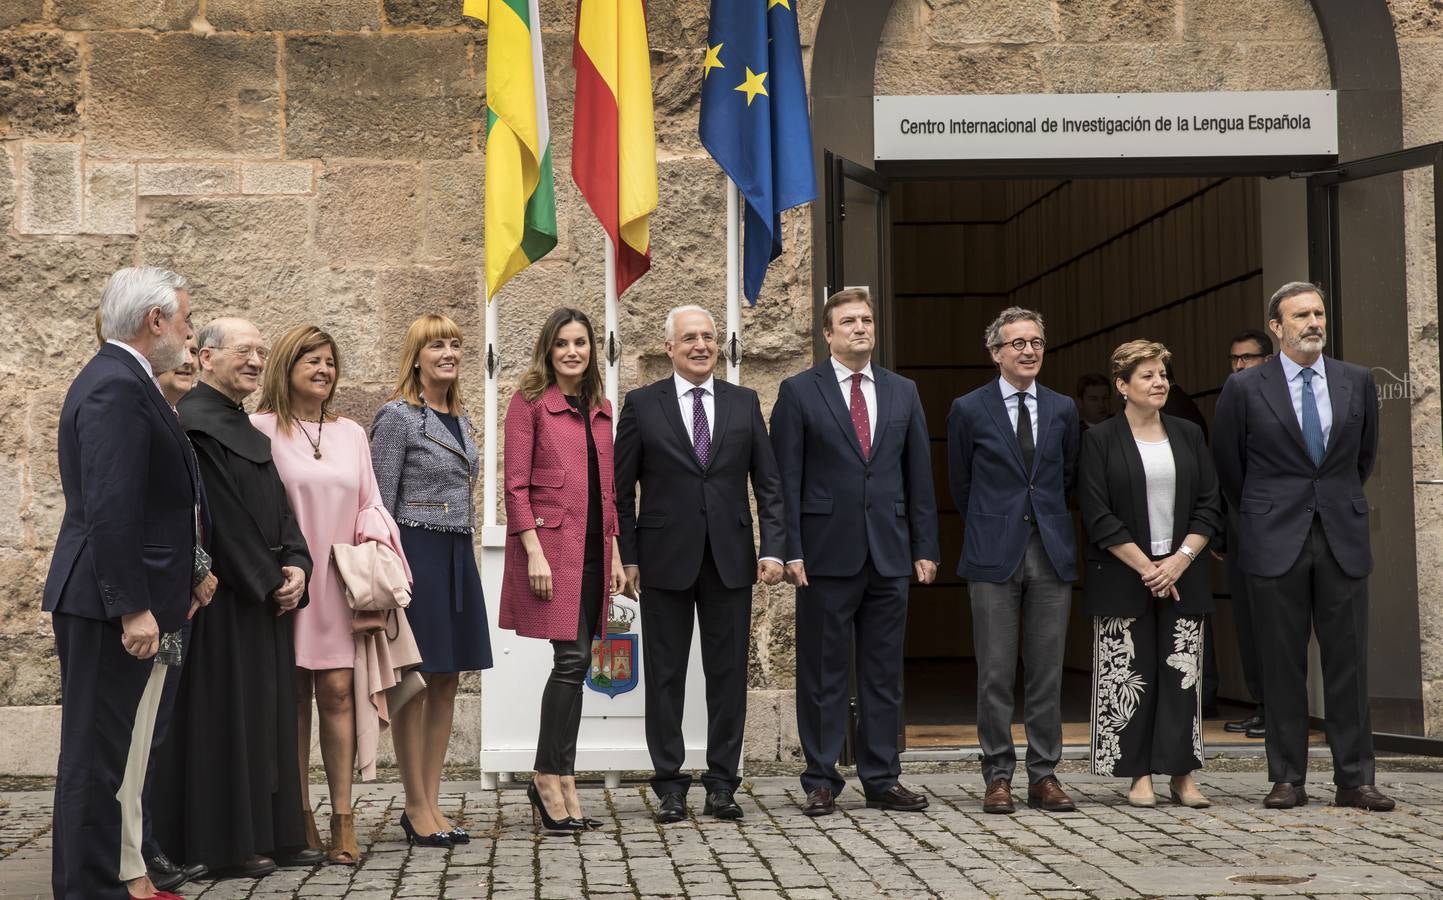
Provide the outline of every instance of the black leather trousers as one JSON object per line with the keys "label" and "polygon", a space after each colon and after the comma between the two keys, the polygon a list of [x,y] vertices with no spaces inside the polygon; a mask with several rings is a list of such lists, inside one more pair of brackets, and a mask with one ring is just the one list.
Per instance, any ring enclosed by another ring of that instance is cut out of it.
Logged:
{"label": "black leather trousers", "polygon": [[596,632],[603,601],[603,568],[599,559],[588,558],[584,565],[581,582],[581,600],[578,613],[578,634],[575,640],[553,640],[553,667],[542,695],[535,771],[539,774],[573,775],[583,698],[583,683],[591,662],[593,636]]}

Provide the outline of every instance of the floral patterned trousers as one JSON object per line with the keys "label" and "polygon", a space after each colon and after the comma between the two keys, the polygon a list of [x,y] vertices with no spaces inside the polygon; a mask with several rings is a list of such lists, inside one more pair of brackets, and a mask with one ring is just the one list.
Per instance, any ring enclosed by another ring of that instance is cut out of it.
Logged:
{"label": "floral patterned trousers", "polygon": [[1092,772],[1099,775],[1136,777],[1149,774],[1184,775],[1202,767],[1203,756],[1200,681],[1203,640],[1203,618],[1176,614],[1173,600],[1155,600],[1140,618],[1094,616],[1095,636],[1092,717]]}

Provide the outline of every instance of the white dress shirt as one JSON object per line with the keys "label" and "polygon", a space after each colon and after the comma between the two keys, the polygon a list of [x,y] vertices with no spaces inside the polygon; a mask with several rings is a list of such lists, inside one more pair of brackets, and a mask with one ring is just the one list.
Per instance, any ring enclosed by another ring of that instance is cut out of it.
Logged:
{"label": "white dress shirt", "polygon": [[[998,383],[1014,434],[1017,430],[1019,391],[1005,379],[999,376]],[[1035,381],[1023,392],[1029,396],[1027,406],[1034,442],[1037,438],[1037,396],[1037,386]]]}
{"label": "white dress shirt", "polygon": [[106,343],[117,346],[132,355],[140,364],[158,391],[162,391],[160,385],[149,360],[132,346],[121,341],[113,339],[108,339]]}
{"label": "white dress shirt", "polygon": [[674,371],[674,380],[681,416],[689,439],[694,445],[695,439],[693,432],[694,423],[693,418],[694,398],[691,392],[699,386],[703,391],[703,406],[707,421],[709,434],[715,441],[715,409],[714,376],[709,376],[703,384],[695,385]]}
{"label": "white dress shirt", "polygon": [[[1312,389],[1316,402],[1325,449],[1328,445],[1333,417],[1323,358],[1321,355],[1312,367],[1314,373],[1311,380]],[[1304,386],[1301,366],[1285,354],[1279,356],[1288,385],[1293,409],[1301,430],[1302,424],[1302,398]]]}
{"label": "white dress shirt", "polygon": [[[870,361],[860,372],[863,376],[861,384],[861,390],[868,414],[869,430],[869,441],[874,442],[877,422],[877,399],[875,381]],[[852,377],[855,373],[834,357],[830,359],[839,383],[844,407],[850,410],[851,406]]]}

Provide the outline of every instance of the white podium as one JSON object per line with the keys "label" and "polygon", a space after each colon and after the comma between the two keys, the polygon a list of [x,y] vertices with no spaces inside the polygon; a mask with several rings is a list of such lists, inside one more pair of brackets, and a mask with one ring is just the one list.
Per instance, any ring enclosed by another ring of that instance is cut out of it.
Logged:
{"label": "white podium", "polygon": [[[487,606],[494,666],[482,673],[479,765],[483,787],[490,789],[510,779],[512,773],[533,771],[542,691],[552,666],[552,649],[548,641],[523,637],[498,627],[505,532],[505,526],[484,526],[479,562]],[[619,640],[614,675],[635,676],[634,685],[613,694],[605,690],[607,678],[599,678],[600,688],[588,677],[584,697],[576,763],[577,772],[604,772],[607,788],[619,787],[621,771],[650,771],[652,767],[644,733],[644,689],[648,663],[638,601],[617,597],[612,608],[634,616],[626,634],[635,636],[634,642]],[[699,652],[699,636],[694,628],[687,678],[683,734],[686,746],[684,769],[705,769],[706,719],[704,681]],[[618,680],[630,684],[630,676]]]}

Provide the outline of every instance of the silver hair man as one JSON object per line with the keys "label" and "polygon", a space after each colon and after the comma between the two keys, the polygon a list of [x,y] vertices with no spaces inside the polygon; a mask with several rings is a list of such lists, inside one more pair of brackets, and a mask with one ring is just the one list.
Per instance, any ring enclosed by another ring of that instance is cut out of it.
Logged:
{"label": "silver hair man", "polygon": [[[1321,299],[1325,299],[1321,287],[1313,283],[1302,281],[1287,282],[1276,290],[1270,298],[1267,308],[1267,321],[1281,320],[1280,306],[1282,302],[1293,297],[1305,294],[1315,294]],[[1264,347],[1265,352],[1268,347]]]}
{"label": "silver hair man", "polygon": [[129,267],[118,270],[112,275],[103,291],[100,303],[101,335],[106,340],[128,341],[141,333],[150,310],[159,308],[164,319],[169,320],[175,315],[179,307],[178,291],[186,289],[189,284],[184,277],[172,271],[155,267]]}
{"label": "silver hair man", "polygon": [[676,307],[670,310],[666,317],[664,327],[664,338],[668,341],[676,340],[675,329],[675,322],[679,316],[689,313],[700,313],[706,315],[711,324],[714,335],[716,330],[715,320],[711,313],[703,307],[693,304],[689,304]]}
{"label": "silver hair man", "polygon": [[990,350],[1001,346],[1003,342],[1001,336],[1002,329],[1007,325],[1022,321],[1030,321],[1035,322],[1041,337],[1045,338],[1045,328],[1043,318],[1039,312],[1016,306],[1012,306],[1003,310],[987,328],[985,332],[985,347]]}

